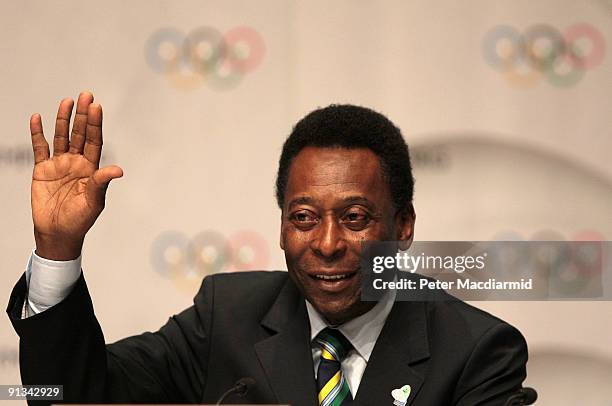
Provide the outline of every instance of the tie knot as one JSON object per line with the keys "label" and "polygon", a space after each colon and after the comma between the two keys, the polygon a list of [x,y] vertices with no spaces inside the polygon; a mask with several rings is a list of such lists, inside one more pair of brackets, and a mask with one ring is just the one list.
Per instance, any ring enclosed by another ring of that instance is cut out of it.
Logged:
{"label": "tie knot", "polygon": [[341,362],[352,348],[351,344],[341,332],[337,329],[325,328],[316,336],[315,341],[321,346],[322,354],[322,358],[332,361]]}

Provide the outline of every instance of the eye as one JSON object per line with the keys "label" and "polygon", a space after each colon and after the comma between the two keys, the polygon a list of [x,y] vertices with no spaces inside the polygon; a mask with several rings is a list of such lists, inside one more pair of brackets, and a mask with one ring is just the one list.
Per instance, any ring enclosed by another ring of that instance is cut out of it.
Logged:
{"label": "eye", "polygon": [[345,215],[342,218],[342,223],[352,230],[357,231],[364,229],[370,223],[371,217],[368,213],[360,209],[353,208],[343,214]]}
{"label": "eye", "polygon": [[348,213],[346,217],[347,220],[350,221],[357,221],[362,220],[365,216],[361,215],[363,214],[352,212],[354,213]]}
{"label": "eye", "polygon": [[302,229],[306,229],[310,228],[314,226],[318,223],[318,216],[312,212],[308,210],[302,210],[294,212],[290,215],[290,219],[297,227]]}

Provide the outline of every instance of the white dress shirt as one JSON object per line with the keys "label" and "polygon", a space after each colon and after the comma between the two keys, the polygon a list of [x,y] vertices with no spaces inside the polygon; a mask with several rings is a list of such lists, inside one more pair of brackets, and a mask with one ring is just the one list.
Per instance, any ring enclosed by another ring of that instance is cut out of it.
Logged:
{"label": "white dress shirt", "polygon": [[[349,341],[353,347],[341,364],[343,373],[346,378],[353,397],[355,397],[362,377],[375,344],[394,303],[396,294],[394,290],[388,290],[380,301],[368,312],[339,326],[330,326],[307,300],[306,305],[311,328],[311,342],[326,327],[338,328]],[[81,273],[82,256],[70,261],[58,261],[50,260],[40,257],[33,251],[28,263],[26,271],[26,279],[28,287],[27,300],[22,314],[22,318],[28,317],[44,311],[62,301],[68,296]],[[312,354],[316,376],[322,350],[314,342],[312,348]]]}
{"label": "white dress shirt", "polygon": [[37,255],[34,249],[27,264],[26,273],[26,280],[28,288],[27,299],[22,314],[22,318],[28,317],[46,310],[51,307],[59,303],[68,296],[81,273],[81,256],[73,260],[67,261],[56,261],[43,258]]}

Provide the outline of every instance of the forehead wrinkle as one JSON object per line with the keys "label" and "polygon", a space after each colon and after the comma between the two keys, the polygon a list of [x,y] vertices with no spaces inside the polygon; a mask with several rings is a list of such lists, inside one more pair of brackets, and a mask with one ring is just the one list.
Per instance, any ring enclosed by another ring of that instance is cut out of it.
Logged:
{"label": "forehead wrinkle", "polygon": [[324,187],[334,185],[350,185],[354,184],[356,185],[361,184],[364,182],[350,181],[351,182],[347,181],[346,182],[342,181],[336,181],[338,182],[320,183],[316,183],[310,184],[310,186],[315,187]]}

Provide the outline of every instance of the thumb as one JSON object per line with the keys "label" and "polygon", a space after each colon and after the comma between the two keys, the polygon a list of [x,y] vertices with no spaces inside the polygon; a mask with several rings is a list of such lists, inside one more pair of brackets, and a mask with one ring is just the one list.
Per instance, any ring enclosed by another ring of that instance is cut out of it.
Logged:
{"label": "thumb", "polygon": [[104,167],[97,170],[92,174],[88,183],[86,192],[88,196],[94,204],[100,207],[104,207],[104,201],[106,192],[108,185],[112,179],[123,177],[123,170],[118,166],[112,165],[110,166]]}

